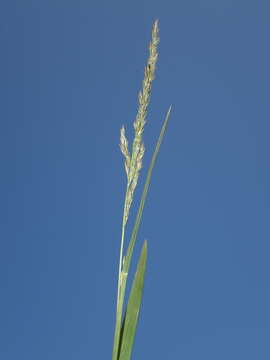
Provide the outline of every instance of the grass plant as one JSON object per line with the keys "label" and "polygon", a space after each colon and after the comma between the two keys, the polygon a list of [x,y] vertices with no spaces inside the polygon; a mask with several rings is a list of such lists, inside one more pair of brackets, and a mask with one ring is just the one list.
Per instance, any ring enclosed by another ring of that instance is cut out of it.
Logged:
{"label": "grass plant", "polygon": [[144,70],[144,77],[141,90],[138,97],[139,102],[137,115],[133,124],[134,128],[134,137],[130,154],[124,126],[120,129],[120,148],[124,158],[124,164],[127,180],[124,203],[122,223],[119,263],[116,308],[116,317],[112,360],[129,360],[131,356],[139,313],[142,299],[142,295],[147,256],[147,241],[144,241],[134,277],[129,297],[125,311],[123,307],[124,303],[127,280],[134,247],[136,241],[145,202],[150,182],[153,169],[167,125],[171,110],[171,106],[167,113],[151,160],[139,205],[137,214],[129,243],[125,255],[124,250],[126,230],[126,225],[128,220],[129,214],[142,165],[145,149],[142,137],[146,123],[147,111],[150,99],[152,83],[155,77],[156,64],[158,56],[157,47],[159,42],[158,31],[159,33],[158,22],[156,19],[152,28],[152,35],[149,47],[149,55],[146,66]]}

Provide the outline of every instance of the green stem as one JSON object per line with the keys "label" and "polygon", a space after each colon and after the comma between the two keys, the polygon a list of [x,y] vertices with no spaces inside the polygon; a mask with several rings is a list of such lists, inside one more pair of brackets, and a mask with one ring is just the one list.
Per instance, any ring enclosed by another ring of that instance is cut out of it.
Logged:
{"label": "green stem", "polygon": [[114,339],[113,351],[113,355],[112,360],[117,360],[118,355],[118,351],[120,339],[121,323],[122,319],[123,305],[125,289],[126,279],[123,281],[122,271],[123,261],[123,252],[124,246],[125,230],[126,224],[125,213],[127,198],[128,186],[127,186],[124,204],[124,209],[122,223],[121,239],[120,252],[119,264],[118,279],[117,297],[116,316],[116,321]]}

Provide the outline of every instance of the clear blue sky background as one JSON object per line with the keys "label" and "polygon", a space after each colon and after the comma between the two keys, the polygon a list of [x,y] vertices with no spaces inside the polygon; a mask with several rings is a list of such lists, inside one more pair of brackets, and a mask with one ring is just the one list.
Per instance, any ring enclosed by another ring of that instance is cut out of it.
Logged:
{"label": "clear blue sky background", "polygon": [[[152,24],[156,17],[160,23],[160,53],[147,125],[145,131],[146,155],[141,180],[145,180],[145,172],[164,117],[169,105],[173,106],[170,123],[154,173],[136,249],[137,256],[144,238],[149,240],[149,254],[143,303],[133,359],[178,360],[209,360],[270,359],[270,282],[269,242],[270,236],[269,106],[270,62],[269,39],[269,1],[211,0],[139,1],[47,0],[2,0],[0,7],[0,100],[0,154],[1,166],[0,189],[0,357],[4,360],[69,360],[110,359],[114,329],[116,285],[122,208],[125,183],[123,160],[118,147],[120,126],[126,123],[129,139],[133,134],[132,125],[137,109],[137,95],[141,86]],[[137,201],[141,189],[140,185],[135,197]]]}

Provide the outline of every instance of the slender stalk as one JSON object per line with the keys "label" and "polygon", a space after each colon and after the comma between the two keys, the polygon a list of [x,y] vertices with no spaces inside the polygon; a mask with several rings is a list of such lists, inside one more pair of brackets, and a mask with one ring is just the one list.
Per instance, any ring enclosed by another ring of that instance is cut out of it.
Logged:
{"label": "slender stalk", "polygon": [[[123,251],[124,247],[125,229],[126,225],[125,220],[123,215],[122,224],[121,238],[120,253],[119,264],[118,281],[117,298],[117,308],[118,306],[120,293],[121,283],[121,274],[123,263]],[[126,206],[126,196],[125,199],[125,205],[123,206]]]}
{"label": "slender stalk", "polygon": [[118,278],[117,295],[116,318],[116,322],[114,339],[113,356],[112,360],[117,360],[118,354],[120,335],[122,317],[123,309],[123,305],[124,295],[125,289],[123,292],[123,286],[122,288],[123,282],[122,280],[123,276],[122,270],[123,264],[123,253],[124,245],[125,231],[126,225],[125,212],[127,200],[128,187],[128,183],[127,186],[124,204],[124,208],[122,222],[121,241],[120,250],[119,265]]}

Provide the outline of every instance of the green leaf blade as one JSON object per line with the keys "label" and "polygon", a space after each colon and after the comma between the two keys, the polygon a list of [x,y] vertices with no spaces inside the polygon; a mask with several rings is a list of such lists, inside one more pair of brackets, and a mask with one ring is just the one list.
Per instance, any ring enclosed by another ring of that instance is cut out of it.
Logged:
{"label": "green leaf blade", "polygon": [[128,274],[134,247],[136,240],[140,224],[145,203],[151,179],[152,173],[159,151],[167,126],[170,115],[171,109],[171,105],[168,110],[162,127],[159,136],[155,149],[153,153],[151,161],[147,174],[147,176],[143,190],[138,211],[137,214],[130,241],[128,247],[125,259],[123,270]]}
{"label": "green leaf blade", "polygon": [[130,296],[128,301],[127,308],[124,321],[123,323],[121,341],[121,346],[119,356],[119,360],[130,360],[131,355],[137,326],[138,319],[142,298],[146,265],[147,255],[147,241],[145,241],[143,245],[137,268],[132,285]]}

